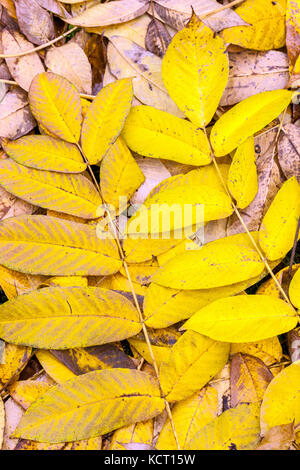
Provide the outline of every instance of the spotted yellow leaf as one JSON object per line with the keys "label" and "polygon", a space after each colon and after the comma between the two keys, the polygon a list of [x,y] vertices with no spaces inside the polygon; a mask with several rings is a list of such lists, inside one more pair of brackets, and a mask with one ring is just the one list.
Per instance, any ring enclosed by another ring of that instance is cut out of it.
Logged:
{"label": "spotted yellow leaf", "polygon": [[285,44],[285,22],[286,0],[279,0],[275,1],[269,0],[246,0],[243,4],[237,7],[236,12],[248,25],[246,26],[237,26],[225,29],[222,33],[222,36],[225,41],[249,49],[262,50],[260,51],[282,48]]}
{"label": "spotted yellow leaf", "polygon": [[68,142],[77,143],[79,139],[82,119],[80,96],[76,89],[69,81],[62,77],[51,72],[44,72],[35,76],[31,83],[29,91],[29,101],[32,112],[38,122],[52,134]]}
{"label": "spotted yellow leaf", "polygon": [[96,164],[101,160],[111,145],[114,143],[121,131],[130,108],[133,95],[131,79],[123,79],[110,84],[103,88],[97,95],[88,109],[82,125],[81,136],[82,149],[90,164]]}
{"label": "spotted yellow leaf", "polygon": [[231,409],[227,410],[217,417],[203,428],[198,431],[188,443],[185,449],[192,450],[251,450],[255,449],[260,439],[260,430],[259,419],[260,405],[256,403],[252,404],[243,404]]}
{"label": "spotted yellow leaf", "polygon": [[[114,144],[109,149],[101,162],[100,173],[100,183],[102,194],[104,201],[112,206],[113,211],[124,210],[128,201],[132,195],[144,181],[144,176],[142,172],[125,143],[123,139],[119,137]],[[126,199],[126,203],[120,204],[120,198]]]}
{"label": "spotted yellow leaf", "polygon": [[239,208],[243,209],[247,207],[257,194],[258,188],[258,182],[256,165],[255,160],[254,138],[251,136],[243,143],[238,147],[234,155],[228,174],[228,187],[232,195],[235,199]]}
{"label": "spotted yellow leaf", "polygon": [[135,106],[130,112],[126,121],[122,134],[128,146],[134,151],[142,155],[153,158],[161,158],[175,161],[186,164],[198,166],[209,164],[211,160],[209,144],[208,140],[204,132],[195,125],[183,119],[181,119],[173,115],[148,106]]}
{"label": "spotted yellow leaf", "polygon": [[[205,426],[217,416],[219,407],[218,400],[218,393],[213,387],[209,386],[204,388],[199,392],[188,398],[175,404],[172,410],[172,417],[179,443],[181,449],[185,449],[189,442],[193,437],[197,431]],[[178,450],[171,424],[168,419],[161,430],[156,446],[156,449],[163,450]]]}
{"label": "spotted yellow leaf", "polygon": [[0,337],[14,344],[31,346],[42,349],[64,349],[97,345],[118,341],[137,334],[141,329],[138,314],[132,303],[123,296],[115,292],[104,289],[90,287],[86,288],[74,287],[52,287],[41,289],[15,298],[1,305]]}
{"label": "spotted yellow leaf", "polygon": [[247,234],[239,234],[216,240],[208,243],[199,250],[189,250],[173,258],[160,268],[153,276],[152,281],[157,284],[175,289],[182,289],[186,290],[195,289],[206,289],[225,286],[244,281],[259,275],[264,271],[264,264],[260,257],[249,240]]}
{"label": "spotted yellow leaf", "polygon": [[159,376],[162,389],[165,394],[168,401],[178,401],[189,397],[199,390],[205,385],[223,368],[227,361],[230,347],[228,343],[217,342],[200,334],[193,331],[186,331],[179,339],[171,349],[165,361],[161,364]]}
{"label": "spotted yellow leaf", "polygon": [[53,138],[49,136],[29,135],[30,136],[25,136],[15,141],[6,142],[2,142],[2,146],[5,152],[14,160],[18,163],[25,166],[37,169],[68,173],[78,173],[82,172],[87,168],[78,149],[73,145],[64,141]]}
{"label": "spotted yellow leaf", "polygon": [[98,207],[102,204],[102,200],[96,188],[88,178],[80,174],[67,174],[50,171],[44,171],[26,167],[15,162],[12,160],[6,159],[0,161],[0,184],[9,192],[31,204],[48,209],[54,209],[58,211],[88,219],[93,219],[97,217],[97,213]]}
{"label": "spotted yellow leaf", "polygon": [[152,376],[140,371],[125,369],[115,369],[89,372],[52,388],[45,394],[31,405],[21,420],[17,429],[14,433],[14,437],[18,437],[45,442],[65,442],[90,438],[105,434],[123,426],[137,422],[147,420],[161,413],[164,408],[164,401],[160,396],[158,384]]}
{"label": "spotted yellow leaf", "polygon": [[211,120],[217,108],[228,80],[229,72],[228,59],[223,40],[218,36],[214,37],[214,32],[200,21],[194,15],[187,26],[176,34],[172,40],[163,59],[162,66],[162,75],[164,83],[171,97],[177,105],[194,124],[201,127],[207,125]]}
{"label": "spotted yellow leaf", "polygon": [[293,92],[286,90],[273,90],[256,94],[247,98],[234,106],[220,117],[212,128],[210,139],[216,156],[218,157],[223,156],[229,153],[241,144],[248,138],[263,128],[278,116],[288,105],[292,98]]}
{"label": "spotted yellow leaf", "polygon": [[293,246],[295,236],[300,215],[300,186],[295,175],[284,183],[276,195],[263,219],[260,231],[259,242],[268,259],[272,260],[277,259],[285,255]]}
{"label": "spotted yellow leaf", "polygon": [[102,240],[97,237],[95,227],[47,216],[36,215],[34,216],[22,216],[8,219],[0,223],[0,263],[9,268],[31,274],[41,274],[53,276],[60,275],[110,275],[120,270],[121,263],[116,242],[110,239]]}
{"label": "spotted yellow leaf", "polygon": [[219,341],[225,341],[236,343],[252,342],[275,336],[289,331],[295,327],[299,321],[296,313],[290,305],[280,299],[263,295],[237,295],[237,296],[219,299],[206,306],[197,312],[183,325],[182,329],[190,329]]}
{"label": "spotted yellow leaf", "polygon": [[109,450],[126,450],[123,444],[136,443],[141,443],[151,445],[153,440],[153,420],[149,420],[144,422],[142,421],[135,424],[124,427],[117,430],[113,434],[109,448]]}
{"label": "spotted yellow leaf", "polygon": [[261,425],[263,434],[272,427],[293,422],[294,422],[296,428],[300,422],[300,361],[296,361],[281,371],[273,380],[269,385],[264,396],[261,409]]}

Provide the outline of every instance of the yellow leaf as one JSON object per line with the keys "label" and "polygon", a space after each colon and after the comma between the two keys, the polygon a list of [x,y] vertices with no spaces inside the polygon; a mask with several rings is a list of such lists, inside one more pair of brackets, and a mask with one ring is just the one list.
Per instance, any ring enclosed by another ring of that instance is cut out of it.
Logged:
{"label": "yellow leaf", "polygon": [[29,100],[31,109],[33,114],[40,124],[44,127],[52,134],[62,139],[72,143],[77,143],[79,139],[82,118],[80,97],[75,87],[66,79],[50,72],[45,72],[33,77],[29,91]]}
{"label": "yellow leaf", "polygon": [[44,350],[38,350],[36,353],[36,357],[48,375],[57,383],[62,383],[76,376],[72,371],[58,360],[50,351]]}
{"label": "yellow leaf", "polygon": [[294,275],[290,284],[289,289],[289,297],[294,306],[300,309],[300,268],[298,268],[298,269]]}
{"label": "yellow leaf", "polygon": [[236,296],[217,300],[208,305],[197,312],[183,325],[182,329],[191,329],[219,341],[228,341],[234,343],[252,342],[275,336],[291,330],[298,324],[298,318],[296,312],[283,300],[263,295],[240,295]]}
{"label": "yellow leaf", "polygon": [[222,238],[206,244],[199,250],[186,251],[186,252],[173,258],[159,269],[152,279],[153,282],[168,287],[187,290],[194,289],[206,289],[228,285],[244,281],[259,275],[264,271],[264,264],[260,257],[252,246],[247,234],[244,233]]}
{"label": "yellow leaf", "polygon": [[128,201],[132,195],[145,180],[144,175],[126,145],[123,139],[120,136],[113,145],[109,149],[101,162],[100,173],[100,184],[103,198],[105,202],[112,205],[115,211],[124,210],[124,206],[119,207],[120,197],[124,197]]}
{"label": "yellow leaf", "polygon": [[216,157],[224,156],[229,153],[241,144],[248,138],[263,128],[278,116],[288,105],[292,98],[293,92],[286,90],[273,90],[256,94],[247,98],[234,106],[228,111],[222,115],[213,127],[211,133],[211,141]]}
{"label": "yellow leaf", "polygon": [[229,72],[228,59],[223,40],[218,36],[214,37],[213,31],[205,25],[194,15],[188,26],[176,34],[168,48],[162,63],[162,74],[165,85],[171,97],[177,105],[194,124],[203,127],[210,122],[217,108],[228,80]]}
{"label": "yellow leaf", "polygon": [[[150,260],[152,261],[147,261],[143,263],[132,264],[128,265],[128,269],[131,279],[135,282],[139,284],[144,285],[151,283],[151,277],[159,268],[158,264],[156,260]],[[123,265],[120,271],[122,275],[126,277],[127,273]]]}
{"label": "yellow leaf", "polygon": [[[276,337],[270,338],[255,342],[241,343],[231,343],[231,355],[239,353],[247,354],[256,357],[260,359],[268,366],[272,365],[276,362],[280,362],[282,358],[283,354],[281,344],[277,336]],[[272,367],[272,373],[274,370]]]}
{"label": "yellow leaf", "polygon": [[300,361],[297,361],[284,369],[276,376],[270,384],[265,393],[261,409],[261,426],[263,434],[271,428],[278,425],[290,423],[294,421],[295,427],[299,425],[300,421]]}
{"label": "yellow leaf", "polygon": [[236,201],[239,208],[243,209],[247,207],[257,194],[258,188],[258,184],[255,154],[254,143],[254,139],[252,135],[236,149],[228,175],[228,188]]}
{"label": "yellow leaf", "polygon": [[[164,234],[169,231],[178,230],[196,225],[194,232],[205,222],[222,219],[232,214],[233,210],[230,197],[224,192],[209,186],[188,185],[183,182],[166,188],[162,187],[157,193],[152,192],[141,207],[128,222],[126,232],[131,235],[138,233],[145,234],[150,233],[154,238],[158,238],[156,234]],[[137,226],[140,227],[137,232]]]}
{"label": "yellow leaf", "polygon": [[12,344],[6,344],[5,347],[4,363],[0,365],[0,380],[1,384],[5,384],[15,375],[17,371],[21,371],[22,369],[27,363],[31,353],[31,348],[27,347],[19,346]]}
{"label": "yellow leaf", "polygon": [[182,163],[196,166],[209,164],[211,161],[209,143],[205,134],[193,124],[183,119],[181,119],[173,115],[148,106],[136,106],[131,109],[125,124],[122,135],[129,147],[134,151],[142,155],[153,158],[161,158],[176,161]]}
{"label": "yellow leaf", "polygon": [[258,402],[262,401],[265,392],[269,384],[273,378],[273,375],[266,365],[259,358],[246,354],[237,353],[231,358],[230,373],[231,405],[233,408],[240,404],[245,403]]}
{"label": "yellow leaf", "polygon": [[271,0],[247,0],[241,5],[237,7],[236,12],[250,26],[238,26],[225,29],[222,33],[222,37],[226,42],[236,44],[247,49],[264,50],[278,49],[285,45],[285,20],[286,0],[278,0],[275,2]]}
{"label": "yellow leaf", "polygon": [[[89,277],[89,285],[92,286],[104,288],[113,290],[117,290],[127,292],[132,292],[130,284],[127,277],[118,272],[118,273],[108,276],[100,278],[98,277],[93,278]],[[145,292],[147,288],[144,286],[142,286],[137,283],[133,281],[133,286],[136,294],[139,295],[144,296]]]}
{"label": "yellow leaf", "polygon": [[17,271],[11,270],[3,266],[0,266],[0,284],[6,296],[9,300],[18,295],[25,293],[25,292],[37,289],[45,279],[43,276],[35,276],[27,275]]}
{"label": "yellow leaf", "polygon": [[34,216],[23,216],[7,219],[0,224],[0,263],[9,268],[31,274],[41,274],[53,276],[62,275],[108,275],[119,271],[122,263],[119,259],[118,249],[114,240],[107,239],[102,240],[97,237],[95,228],[84,224],[80,224],[48,216],[36,215]]}
{"label": "yellow leaf", "polygon": [[112,437],[111,444],[110,442],[109,450],[125,450],[125,447],[121,444],[136,443],[142,443],[152,445],[153,437],[153,420],[149,420],[147,421],[138,423],[121,428],[115,431]]}
{"label": "yellow leaf", "polygon": [[12,398],[21,406],[26,409],[38,398],[51,388],[51,386],[55,385],[51,379],[47,379],[49,380],[44,382],[45,381],[32,380],[20,380],[16,382],[9,387],[9,392]]}
{"label": "yellow leaf", "polygon": [[[103,26],[122,23],[126,22],[146,12],[149,6],[146,0],[123,0],[113,3],[99,4],[93,5],[85,10],[77,16],[63,19],[68,23],[85,27],[92,27]],[[74,2],[64,2],[67,3],[76,3]]]}
{"label": "yellow leaf", "polygon": [[123,296],[115,292],[104,289],[72,287],[52,287],[41,289],[18,297],[5,303],[0,306],[1,315],[0,322],[0,337],[10,342],[21,345],[27,345],[43,349],[64,349],[97,345],[118,341],[137,334],[141,329],[138,314],[132,303]]}
{"label": "yellow leaf", "polygon": [[83,161],[81,154],[75,146],[66,142],[46,136],[30,135],[29,136],[25,136],[15,141],[6,142],[2,142],[2,147],[7,154],[18,163],[32,168],[67,173],[78,173],[82,172],[86,169],[86,165]]}
{"label": "yellow leaf", "polygon": [[98,450],[102,450],[102,438],[100,435],[99,437],[87,439],[87,440],[74,441],[67,444],[63,447],[63,450],[80,451],[85,451],[89,450],[93,451]]}
{"label": "yellow leaf", "polygon": [[155,328],[164,328],[190,317],[197,311],[212,302],[220,298],[228,297],[242,292],[246,288],[257,283],[265,273],[264,271],[263,274],[242,282],[235,283],[227,286],[223,286],[210,289],[189,290],[175,289],[170,288],[151,283],[145,292],[143,309],[145,318],[145,324],[150,327]]}
{"label": "yellow leaf", "polygon": [[54,386],[45,394],[31,405],[20,422],[13,436],[44,442],[66,442],[94,437],[105,434],[123,426],[140,421],[145,421],[161,413],[164,408],[164,401],[160,396],[159,388],[154,378],[143,372],[126,369],[115,369],[111,370],[94,371],[69,380],[61,385]]}
{"label": "yellow leaf", "polygon": [[254,450],[260,439],[260,434],[259,417],[260,405],[256,403],[254,404],[243,404],[224,412],[202,429],[199,430],[189,442],[186,448],[189,450]]}
{"label": "yellow leaf", "polygon": [[82,125],[81,138],[82,148],[84,153],[90,164],[96,164],[101,160],[111,145],[114,143],[121,131],[130,108],[133,95],[131,79],[126,78],[115,82],[104,87],[97,95],[88,109]]}
{"label": "yellow leaf", "polygon": [[226,343],[217,342],[197,333],[193,331],[186,331],[179,339],[171,349],[169,354],[164,362],[162,363],[160,368],[159,377],[162,389],[168,401],[178,401],[189,397],[199,390],[205,385],[223,368],[227,361],[229,353],[230,346]]}
{"label": "yellow leaf", "polygon": [[97,190],[91,181],[83,175],[79,174],[67,174],[50,171],[44,171],[25,167],[9,159],[0,160],[0,184],[9,192],[31,204],[48,209],[52,209],[88,219],[93,219],[97,217],[97,208],[102,205],[102,200]]}
{"label": "yellow leaf", "polygon": [[274,260],[284,256],[293,246],[295,236],[300,215],[300,186],[295,175],[284,183],[276,195],[263,219],[260,231],[259,243],[269,260]]}
{"label": "yellow leaf", "polygon": [[52,277],[43,283],[44,286],[52,286],[71,287],[87,287],[88,285],[88,281],[87,277],[77,276],[58,276],[56,277]]}
{"label": "yellow leaf", "polygon": [[[181,449],[185,449],[189,442],[199,430],[208,424],[212,420],[217,417],[219,405],[218,402],[218,392],[212,387],[209,386],[204,388],[199,392],[187,399],[175,404],[172,410],[172,416],[179,443]],[[156,449],[161,450],[178,450],[170,422],[168,419],[160,434],[156,445]]]}

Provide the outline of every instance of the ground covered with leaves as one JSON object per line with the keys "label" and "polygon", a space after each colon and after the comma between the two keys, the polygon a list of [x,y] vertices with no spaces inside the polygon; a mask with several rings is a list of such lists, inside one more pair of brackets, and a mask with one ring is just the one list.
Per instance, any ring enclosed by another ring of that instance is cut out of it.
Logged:
{"label": "ground covered with leaves", "polygon": [[0,443],[4,450],[124,450],[128,449],[189,450],[300,450],[300,334],[298,310],[300,306],[300,205],[300,0],[114,0],[108,1],[0,0],[0,287]]}

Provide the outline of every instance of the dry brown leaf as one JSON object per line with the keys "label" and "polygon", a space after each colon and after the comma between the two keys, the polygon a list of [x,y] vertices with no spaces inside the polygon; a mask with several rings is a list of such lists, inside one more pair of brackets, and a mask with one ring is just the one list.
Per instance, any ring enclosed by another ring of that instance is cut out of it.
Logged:
{"label": "dry brown leaf", "polygon": [[287,179],[295,175],[300,183],[300,128],[294,124],[288,124],[282,127],[282,131],[279,138],[278,145],[278,156],[280,167],[284,174]]}
{"label": "dry brown leaf", "polygon": [[41,7],[50,12],[60,16],[66,16],[67,12],[65,9],[58,1],[54,0],[35,0]]}
{"label": "dry brown leaf", "polygon": [[0,104],[0,137],[4,137],[14,140],[28,133],[37,125],[31,113],[26,93],[21,88],[16,88],[6,94]]}
{"label": "dry brown leaf", "polygon": [[299,3],[297,0],[287,0],[286,23],[286,45],[289,58],[291,73],[300,52],[300,37],[299,33],[300,29],[299,18],[298,20],[300,14]]}
{"label": "dry brown leaf", "polygon": [[234,407],[240,404],[261,401],[266,389],[273,378],[272,374],[265,364],[258,358],[247,354],[246,354],[237,353],[233,356],[231,362],[231,406]]}
{"label": "dry brown leaf", "polygon": [[45,63],[50,71],[66,78],[77,88],[80,93],[92,94],[92,74],[91,65],[86,55],[80,46],[74,42],[69,42],[62,46],[49,49],[45,58]]}
{"label": "dry brown leaf", "polygon": [[134,43],[134,42],[126,38],[119,36],[114,36],[110,38],[107,50],[108,63],[111,73],[118,79],[133,77],[133,88],[135,97],[144,104],[152,106],[163,111],[166,111],[180,117],[184,117],[182,113],[170,97],[164,85],[161,74],[161,67],[162,59]]}
{"label": "dry brown leaf", "polygon": [[171,41],[171,37],[165,25],[160,21],[154,18],[149,24],[147,30],[145,40],[146,49],[160,57],[163,57],[167,49],[167,48]]}
{"label": "dry brown leaf", "polygon": [[[7,58],[6,61],[8,68],[12,76],[19,86],[25,90],[28,91],[32,80],[35,75],[45,71],[43,64],[37,53],[33,53],[21,57],[11,58]],[[13,54],[26,51],[32,49],[33,45],[17,32],[10,33],[7,29],[2,30],[2,43],[4,54]]]}
{"label": "dry brown leaf", "polygon": [[91,65],[92,71],[92,88],[93,94],[97,94],[100,90],[103,85],[103,80],[107,62],[107,57],[106,46],[105,41],[102,35],[93,34],[88,40],[84,48],[84,52],[85,52]]}
{"label": "dry brown leaf", "polygon": [[279,425],[272,428],[268,430],[266,434],[260,443],[255,450],[288,450],[295,438],[294,423],[289,423],[287,424]]}
{"label": "dry brown leaf", "polygon": [[288,335],[288,345],[290,357],[292,362],[294,362],[298,360],[300,360],[300,328],[295,328],[295,329],[289,332]]}
{"label": "dry brown leaf", "polygon": [[8,13],[13,19],[17,19],[15,5],[13,0],[0,0],[0,4],[6,9]]}
{"label": "dry brown leaf", "polygon": [[24,413],[23,408],[19,405],[10,397],[5,403],[5,426],[4,433],[2,450],[14,450],[19,440],[10,437],[15,430],[20,420]]}
{"label": "dry brown leaf", "polygon": [[266,91],[285,88],[289,80],[288,65],[288,59],[286,54],[282,52],[273,50],[265,52],[260,52],[247,50],[242,52],[233,53],[229,53],[230,67],[228,83],[220,102],[221,107],[235,104],[255,94]]}
{"label": "dry brown leaf", "polygon": [[[196,0],[189,2],[185,0],[155,0],[155,9],[160,18],[165,22],[176,29],[179,30],[183,28],[190,18],[192,13],[192,7],[198,18],[212,12],[220,8],[220,4],[215,0]],[[244,25],[246,24],[233,10],[228,8],[207,18],[202,21],[212,29],[217,32],[230,27]]]}
{"label": "dry brown leaf", "polygon": [[53,20],[50,14],[45,10],[34,0],[15,0],[16,12],[20,29],[27,38],[30,41],[35,44],[40,45],[54,38],[55,34]]}

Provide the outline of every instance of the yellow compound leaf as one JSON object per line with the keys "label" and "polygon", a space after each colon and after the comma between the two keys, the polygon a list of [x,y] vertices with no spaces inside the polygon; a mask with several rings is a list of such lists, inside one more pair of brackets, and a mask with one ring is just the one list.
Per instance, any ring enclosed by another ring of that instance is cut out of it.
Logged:
{"label": "yellow compound leaf", "polygon": [[285,22],[286,0],[278,0],[275,2],[271,0],[247,0],[234,11],[250,26],[238,26],[225,29],[221,34],[225,42],[236,44],[242,47],[261,51],[282,48],[285,44]]}
{"label": "yellow compound leaf", "polygon": [[259,358],[246,354],[237,353],[231,359],[230,372],[231,406],[233,408],[240,404],[245,403],[258,402],[262,401],[265,392],[269,384],[273,378],[273,375],[266,365]]}
{"label": "yellow compound leaf", "polygon": [[286,254],[293,246],[295,236],[300,215],[300,186],[295,175],[284,183],[276,195],[263,219],[260,231],[259,243],[269,260],[274,260],[286,255]]}
{"label": "yellow compound leaf", "polygon": [[5,347],[4,363],[0,365],[0,381],[2,385],[7,383],[16,373],[17,371],[22,370],[22,366],[26,364],[30,356],[31,352],[31,348],[27,347],[19,346],[12,344],[6,344]]}
{"label": "yellow compound leaf", "polygon": [[243,209],[247,207],[257,194],[258,188],[258,183],[254,144],[254,139],[252,135],[243,143],[238,147],[234,155],[228,174],[228,188],[236,201],[239,208]]}
{"label": "yellow compound leaf", "polygon": [[217,108],[228,80],[229,72],[228,59],[223,40],[219,36],[214,37],[213,31],[205,25],[194,15],[186,28],[183,29],[176,34],[168,48],[162,62],[162,75],[164,83],[171,97],[177,105],[193,123],[202,128],[210,122]]}
{"label": "yellow compound leaf", "polygon": [[112,205],[114,211],[123,210],[127,205],[119,207],[120,199],[121,196],[128,201],[132,195],[144,181],[145,178],[142,172],[125,143],[123,139],[120,136],[113,145],[109,149],[101,162],[100,173],[100,184],[103,198],[105,202]]}
{"label": "yellow compound leaf", "polygon": [[[145,13],[149,6],[145,0],[124,0],[113,3],[99,4],[93,5],[89,8],[88,8],[78,15],[72,18],[65,19],[65,21],[71,24],[87,27],[109,26],[115,24],[123,23],[133,19]],[[67,1],[63,3],[76,3],[71,1]]]}
{"label": "yellow compound leaf", "polygon": [[149,420],[144,422],[139,422],[135,424],[128,426],[122,428],[115,431],[112,437],[111,444],[110,442],[109,450],[126,450],[123,444],[136,443],[141,443],[145,444],[152,445],[153,437],[153,420]]}
{"label": "yellow compound leaf", "polygon": [[293,305],[299,309],[300,309],[300,268],[298,268],[298,269],[294,275],[290,284],[289,289],[289,297]]}
{"label": "yellow compound leaf", "polygon": [[260,405],[256,403],[252,404],[243,404],[224,412],[202,429],[197,432],[194,437],[190,440],[186,449],[191,450],[254,450],[260,439],[260,432],[259,419]]}
{"label": "yellow compound leaf", "polygon": [[148,106],[135,106],[130,112],[126,121],[122,134],[128,146],[134,151],[142,155],[153,158],[161,158],[176,161],[185,164],[198,166],[201,165],[208,165],[211,161],[209,143],[207,138],[203,131],[193,124],[183,119],[181,119],[173,115]]}
{"label": "yellow compound leaf", "polygon": [[44,171],[26,167],[15,162],[12,160],[6,159],[0,161],[0,184],[9,192],[31,204],[48,209],[52,209],[72,215],[78,216],[87,219],[92,219],[97,217],[97,209],[102,204],[102,200],[96,188],[88,178],[80,174],[67,174],[50,171]]}
{"label": "yellow compound leaf", "polygon": [[152,281],[158,284],[175,289],[182,289],[186,290],[195,289],[206,289],[228,285],[247,280],[261,274],[264,270],[264,264],[260,257],[252,246],[247,234],[237,234],[208,243],[199,250],[194,250],[188,251],[173,258],[159,269],[152,279]]}
{"label": "yellow compound leaf", "polygon": [[36,356],[38,360],[47,374],[57,383],[62,383],[76,376],[70,369],[63,364],[49,351],[40,349],[36,352]]}
{"label": "yellow compound leaf", "polygon": [[82,172],[86,169],[86,165],[83,161],[82,157],[78,149],[73,145],[63,141],[47,136],[29,135],[21,138],[15,141],[6,142],[2,142],[2,146],[5,152],[14,160],[18,163],[24,166],[42,170],[46,170],[67,173],[78,173]]}
{"label": "yellow compound leaf", "polygon": [[288,105],[292,98],[293,92],[286,90],[273,90],[256,94],[247,98],[234,106],[228,111],[222,115],[213,127],[211,133],[211,141],[216,157],[224,156],[229,153],[241,144],[248,138],[263,128],[278,116]]}
{"label": "yellow compound leaf", "polygon": [[165,362],[161,364],[159,377],[162,389],[168,401],[178,401],[189,397],[199,390],[205,385],[223,368],[227,361],[229,353],[230,346],[226,343],[217,342],[197,333],[193,331],[186,331],[179,339],[171,349],[167,357]]}
{"label": "yellow compound leaf", "polygon": [[118,341],[137,334],[142,329],[137,312],[132,303],[123,296],[115,292],[104,289],[72,287],[50,287],[22,295],[1,305],[0,334],[1,338],[15,344],[32,346],[43,349],[64,349],[97,345]]}
{"label": "yellow compound leaf", "polygon": [[13,436],[44,442],[66,442],[94,437],[105,434],[121,427],[137,422],[147,420],[161,413],[164,408],[164,401],[160,396],[158,384],[153,377],[143,372],[126,369],[115,369],[111,370],[94,371],[69,380],[63,384],[53,387],[45,394],[31,405],[20,422]]}
{"label": "yellow compound leaf", "polygon": [[102,240],[97,237],[95,227],[47,216],[36,215],[34,216],[23,216],[7,219],[0,224],[0,263],[9,268],[31,274],[41,274],[53,276],[64,275],[108,275],[119,271],[121,265],[117,246],[114,240]]}
{"label": "yellow compound leaf", "polygon": [[72,143],[77,143],[79,139],[82,118],[80,97],[75,87],[67,80],[60,76],[50,72],[44,72],[34,77],[29,90],[29,100],[31,109],[33,114],[39,123],[49,132],[62,139]]}
{"label": "yellow compound leaf", "polygon": [[[172,409],[172,416],[179,443],[181,449],[185,449],[189,442],[199,430],[204,427],[217,416],[219,407],[218,400],[218,393],[213,387],[209,386],[204,388],[199,392],[187,399],[180,402],[176,403]],[[178,450],[170,422],[168,419],[160,434],[156,445],[156,449],[161,450]]]}
{"label": "yellow compound leaf", "polygon": [[197,312],[183,325],[182,329],[191,329],[219,341],[228,341],[234,343],[252,342],[275,336],[289,331],[295,327],[299,321],[296,313],[289,304],[280,299],[263,295],[239,295],[236,296],[217,300],[208,305]]}
{"label": "yellow compound leaf", "polygon": [[96,164],[101,160],[111,145],[117,138],[121,131],[130,108],[133,96],[132,83],[131,79],[127,78],[110,84],[103,88],[97,95],[88,109],[82,125],[81,136],[82,149],[90,164]]}
{"label": "yellow compound leaf", "polygon": [[271,428],[275,426],[294,422],[296,428],[300,422],[300,361],[297,361],[284,369],[276,376],[270,384],[265,393],[261,409],[261,426],[263,434]]}

